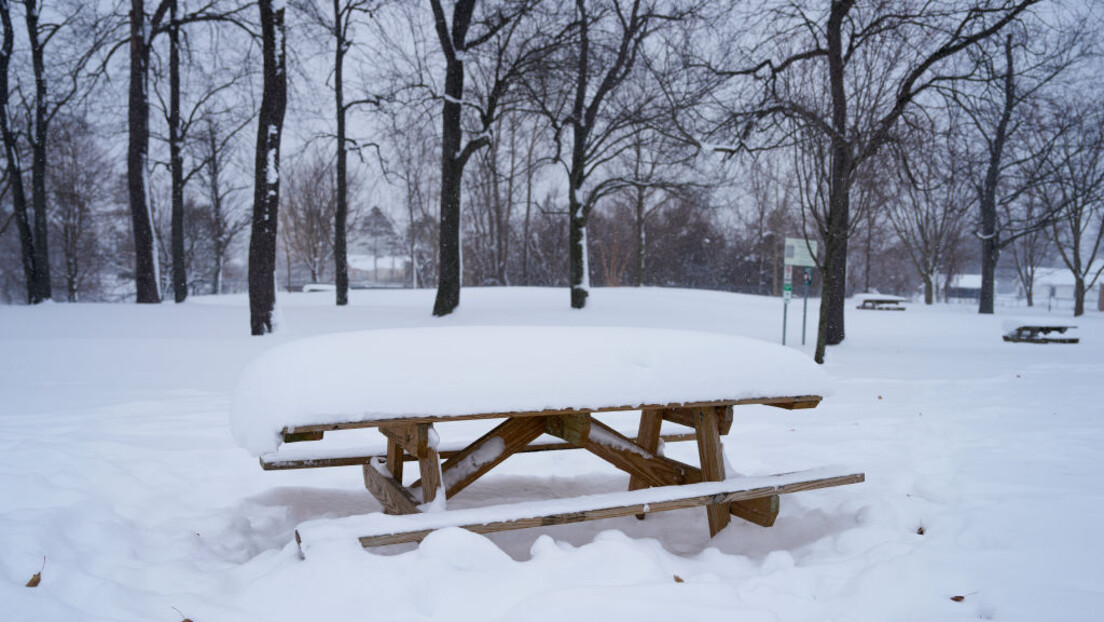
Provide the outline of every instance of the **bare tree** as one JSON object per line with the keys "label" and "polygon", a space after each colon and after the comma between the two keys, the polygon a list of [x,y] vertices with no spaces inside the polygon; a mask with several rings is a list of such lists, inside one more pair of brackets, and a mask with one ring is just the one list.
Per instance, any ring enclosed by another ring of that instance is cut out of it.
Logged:
{"label": "bare tree", "polygon": [[860,168],[894,138],[894,129],[922,94],[960,74],[947,61],[989,39],[1039,1],[1035,0],[985,0],[941,4],[938,8],[924,1],[865,5],[852,0],[834,0],[826,13],[809,3],[790,3],[762,13],[761,22],[773,35],[763,44],[746,52],[742,59],[762,58],[725,74],[750,78],[760,85],[761,101],[731,117],[740,139],[767,120],[785,119],[788,128],[795,125],[824,135],[828,141],[826,186],[827,214],[822,232],[825,249],[823,272],[824,277],[815,360],[824,361],[826,346],[841,343],[844,338],[844,304],[853,183]]}
{"label": "bare tree", "polygon": [[263,90],[258,123],[255,162],[253,212],[249,256],[249,287],[251,335],[261,335],[272,332],[275,301],[275,269],[280,190],[280,147],[287,101],[287,80],[285,6],[272,0],[258,0],[262,37],[263,61]]}
{"label": "bare tree", "polygon": [[115,172],[111,160],[95,138],[87,121],[79,117],[68,115],[55,119],[49,138],[53,164],[49,168],[48,184],[52,206],[50,217],[52,231],[60,253],[59,272],[64,280],[66,300],[76,302],[98,292],[98,282],[107,266],[105,241],[101,239],[100,221],[106,217],[104,206],[111,198],[111,181]]}
{"label": "bare tree", "polygon": [[[489,133],[508,104],[511,88],[544,53],[535,28],[524,19],[532,10],[539,0],[505,0],[480,15],[476,14],[476,0],[456,0],[449,20],[440,0],[430,0],[437,36],[446,64],[442,110],[441,151],[440,240],[438,286],[433,312],[435,316],[448,315],[459,305],[461,280],[460,236],[461,218],[461,185],[464,168],[473,154],[490,143]],[[468,63],[482,67],[482,79],[478,81],[480,89],[465,93],[466,67]],[[477,115],[475,135],[464,142],[463,107],[471,108]],[[490,48],[485,58],[480,58],[485,43]]]}
{"label": "bare tree", "polygon": [[1101,102],[1074,98],[1059,114],[1070,119],[1072,130],[1062,134],[1056,146],[1052,167],[1041,193],[1042,199],[1052,213],[1060,214],[1052,223],[1053,240],[1062,260],[1074,277],[1074,316],[1084,315],[1085,292],[1093,287],[1104,271],[1104,262],[1098,261],[1104,244],[1104,116],[1101,112]]}
{"label": "bare tree", "polygon": [[6,170],[7,179],[12,196],[13,214],[20,240],[22,264],[26,287],[26,299],[29,304],[37,303],[43,300],[38,284],[41,280],[38,274],[33,235],[24,185],[17,131],[11,124],[9,109],[10,86],[9,75],[14,46],[14,31],[9,0],[0,0],[0,22],[2,22],[3,40],[0,50],[0,131],[2,135],[7,165]]}
{"label": "bare tree", "polygon": [[207,190],[211,228],[212,254],[212,269],[210,277],[212,294],[222,294],[223,272],[225,263],[232,244],[237,237],[249,224],[248,220],[234,212],[228,204],[229,195],[240,188],[226,186],[223,178],[226,161],[226,145],[233,132],[221,137],[218,124],[209,115],[206,119],[206,129],[203,143],[202,160],[205,164],[204,173]]}
{"label": "bare tree", "polygon": [[312,282],[319,282],[325,278],[326,267],[331,264],[334,251],[332,232],[337,209],[337,196],[332,160],[310,153],[290,168],[285,178],[284,201],[280,215],[281,225],[281,238],[287,253],[294,259],[306,266]]}
{"label": "bare tree", "polygon": [[380,4],[380,0],[332,0],[332,15],[326,15],[314,0],[301,0],[294,5],[307,16],[310,21],[324,29],[332,36],[333,52],[332,87],[335,99],[336,181],[336,209],[334,214],[333,255],[335,266],[336,304],[342,306],[347,304],[349,287],[347,258],[349,210],[348,187],[348,151],[360,150],[360,145],[348,137],[347,126],[347,115],[356,107],[367,104],[379,105],[381,98],[373,96],[346,98],[345,62],[347,56],[354,46],[356,28],[361,18],[371,15],[372,11]]}
{"label": "bare tree", "polygon": [[645,55],[645,43],[663,24],[680,20],[691,9],[661,6],[659,2],[615,1],[606,3],[574,0],[573,20],[565,31],[569,39],[558,56],[549,58],[544,69],[528,82],[534,103],[549,121],[557,144],[557,160],[562,164],[568,178],[569,268],[570,300],[572,308],[583,308],[589,292],[586,228],[590,213],[600,200],[627,184],[622,177],[611,173],[604,177],[599,171],[631,146],[631,138],[642,126],[661,115],[653,105],[662,100],[649,97],[639,81],[633,83],[629,79],[635,72],[643,74],[641,57]]}
{"label": "bare tree", "polygon": [[887,206],[889,221],[908,253],[909,259],[923,281],[925,305],[934,303],[937,275],[944,269],[947,255],[954,244],[976,199],[976,195],[963,176],[952,136],[957,130],[953,127],[941,131],[925,128],[915,132],[912,140],[902,141],[895,153],[900,190]]}
{"label": "bare tree", "polygon": [[1038,210],[1030,213],[1030,219],[1015,221],[1003,219],[1001,215],[1011,215],[1007,207],[1014,204],[1040,180],[1040,166],[1062,128],[1056,126],[1045,128],[1050,134],[1036,132],[1030,141],[1028,131],[1038,113],[1038,101],[1043,93],[1076,59],[1076,35],[1056,42],[1047,40],[1040,27],[1020,23],[1001,39],[987,42],[971,51],[972,64],[977,70],[970,80],[955,80],[940,90],[963,110],[971,131],[964,141],[968,149],[977,152],[967,161],[978,198],[978,228],[976,233],[981,245],[981,290],[978,313],[990,314],[994,311],[996,270],[1001,250],[1023,236],[1030,236],[1049,225],[1052,215]]}

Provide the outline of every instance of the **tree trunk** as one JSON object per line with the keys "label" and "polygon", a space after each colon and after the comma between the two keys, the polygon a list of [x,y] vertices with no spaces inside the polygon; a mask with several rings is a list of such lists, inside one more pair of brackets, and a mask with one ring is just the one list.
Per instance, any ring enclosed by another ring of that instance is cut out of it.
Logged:
{"label": "tree trunk", "polygon": [[251,335],[261,335],[272,332],[275,301],[275,269],[280,176],[279,169],[281,135],[287,97],[286,84],[285,27],[284,23],[285,11],[283,3],[275,10],[273,0],[258,0],[263,46],[263,90],[258,122],[255,167],[255,187],[252,226],[249,254],[249,290]]}
{"label": "tree trunk", "polygon": [[348,209],[347,186],[346,113],[343,98],[343,62],[346,49],[346,43],[343,35],[340,0],[333,0],[335,49],[334,79],[337,145],[336,190],[337,194],[334,221],[334,243],[333,247],[335,266],[336,306],[347,306],[349,289],[347,254],[347,217]]}
{"label": "tree trunk", "polygon": [[995,273],[1000,251],[1000,239],[997,227],[997,216],[996,195],[1004,147],[1007,139],[1008,126],[1016,103],[1015,94],[1014,68],[1012,50],[1012,36],[1008,35],[1005,42],[1005,54],[1006,66],[1004,78],[1004,100],[1001,114],[989,145],[989,160],[979,199],[981,226],[982,279],[979,306],[979,314],[993,314],[995,301]]}
{"label": "tree trunk", "polygon": [[645,193],[642,187],[635,188],[635,226],[636,248],[635,266],[633,282],[634,287],[641,287],[643,283],[643,277],[645,266],[645,245],[646,241],[645,236]]}
{"label": "tree trunk", "polygon": [[33,70],[35,79],[34,124],[32,141],[32,204],[34,211],[34,249],[35,261],[34,284],[36,301],[48,300],[52,297],[48,245],[48,230],[46,182],[48,118],[47,117],[47,88],[44,64],[44,42],[40,39],[38,15],[39,8],[36,0],[26,0],[26,23],[31,49]]}
{"label": "tree trunk", "polygon": [[12,194],[13,213],[20,241],[21,251],[21,260],[28,304],[35,304],[42,301],[37,297],[36,280],[36,266],[33,235],[30,222],[18,151],[17,137],[10,126],[8,113],[9,79],[9,70],[14,38],[14,31],[8,0],[0,0],[0,18],[2,22],[4,38],[0,54],[0,134],[2,134],[9,183]]}
{"label": "tree trunk", "polygon": [[127,185],[135,251],[135,275],[137,303],[160,303],[158,270],[155,252],[154,231],[147,198],[147,186],[146,182],[149,133],[148,75],[151,32],[144,9],[144,0],[131,0],[130,23],[130,65],[128,107]]}
{"label": "tree trunk", "polygon": [[934,301],[934,283],[931,274],[923,274],[922,277],[924,284],[924,299],[925,305],[932,305]]}
{"label": "tree trunk", "polygon": [[179,39],[178,0],[170,0],[170,100],[169,133],[171,184],[171,236],[172,278],[175,303],[183,303],[187,296],[187,280],[185,260],[184,219],[184,181],[180,109],[181,103]]}
{"label": "tree trunk", "polygon": [[1084,315],[1086,290],[1084,278],[1080,275],[1075,275],[1074,302],[1074,317],[1079,317]]}
{"label": "tree trunk", "polygon": [[220,180],[221,174],[217,141],[214,124],[208,119],[207,136],[209,154],[208,167],[208,180],[213,222],[215,228],[214,253],[214,263],[212,277],[212,294],[221,294],[223,264],[228,245],[227,234],[227,224],[223,215],[220,190]]}
{"label": "tree trunk", "polygon": [[463,169],[460,158],[462,132],[461,127],[461,106],[464,84],[464,68],[462,62],[454,59],[447,62],[445,93],[442,116],[442,188],[440,200],[440,223],[438,286],[433,312],[433,316],[443,316],[451,313],[460,304],[461,273],[460,240],[461,183]]}
{"label": "tree trunk", "polygon": [[570,208],[569,229],[570,285],[570,300],[572,308],[580,309],[584,308],[589,294],[589,283],[586,228],[587,220],[583,214],[584,210],[582,205],[574,204]]}
{"label": "tree trunk", "polygon": [[844,340],[844,306],[849,219],[849,204],[853,167],[852,147],[845,138],[847,130],[847,103],[844,76],[844,63],[841,34],[842,20],[853,6],[854,2],[834,2],[828,21],[827,35],[829,83],[832,106],[832,126],[835,131],[831,137],[829,183],[829,203],[825,234],[825,259],[816,351],[814,357],[817,363],[823,363],[827,345],[837,345]]}

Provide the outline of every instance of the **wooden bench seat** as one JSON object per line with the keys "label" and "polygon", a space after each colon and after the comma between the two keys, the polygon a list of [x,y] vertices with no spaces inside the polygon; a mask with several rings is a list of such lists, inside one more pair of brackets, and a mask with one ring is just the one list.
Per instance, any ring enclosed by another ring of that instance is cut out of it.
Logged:
{"label": "wooden bench seat", "polygon": [[295,533],[301,547],[323,540],[336,538],[347,539],[356,538],[365,547],[420,541],[434,530],[450,527],[460,527],[476,533],[484,533],[636,515],[769,498],[784,494],[864,482],[864,473],[842,468],[820,468],[807,471],[760,477],[738,477],[721,481],[659,487],[562,499],[543,500],[467,509],[399,516],[376,514],[302,524]]}
{"label": "wooden bench seat", "polygon": [[[261,455],[260,464],[263,470],[284,470],[365,465],[378,458],[386,458],[386,447],[380,447],[373,451],[366,451],[356,448],[298,452],[292,451]],[[552,451],[578,448],[570,443],[553,438],[539,438],[515,453],[528,453]],[[441,444],[438,449],[439,456],[446,460],[455,456],[468,445],[460,440]],[[659,439],[665,443],[683,442],[695,440],[695,434],[691,432],[662,434]],[[403,453],[403,462],[417,461],[415,456]],[[636,438],[631,439],[636,442]]]}

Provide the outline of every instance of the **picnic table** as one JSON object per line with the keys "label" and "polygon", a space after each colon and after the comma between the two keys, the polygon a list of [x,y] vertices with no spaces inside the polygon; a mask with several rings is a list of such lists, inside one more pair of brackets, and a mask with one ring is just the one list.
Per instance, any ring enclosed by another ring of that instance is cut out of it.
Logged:
{"label": "picnic table", "polygon": [[905,310],[904,304],[908,299],[896,296],[871,293],[857,294],[855,298],[860,304],[855,308],[866,310]]}
{"label": "picnic table", "polygon": [[[1045,344],[1054,343],[1060,343],[1075,344],[1080,342],[1078,337],[1064,337],[1066,332],[1077,327],[1064,321],[1041,318],[1008,318],[1002,322],[1004,330],[1003,340],[1009,342],[1020,342]],[[1051,333],[1058,333],[1053,337]]]}
{"label": "picnic table", "polygon": [[[722,437],[730,432],[738,406],[763,405],[787,409],[814,408],[828,387],[821,369],[799,353],[768,343],[726,335],[673,330],[569,327],[449,327],[371,331],[323,336],[282,345],[264,354],[245,371],[236,393],[231,422],[235,437],[269,470],[361,465],[366,487],[386,513],[300,525],[296,538],[357,537],[364,546],[416,541],[438,528],[457,525],[480,533],[706,506],[711,537],[724,528],[733,515],[767,527],[777,518],[780,494],[861,482],[865,475],[852,469],[822,469],[757,477],[739,477],[726,472]],[[516,453],[582,449],[630,475],[627,492],[447,511],[447,501]],[[376,429],[386,443],[358,448],[306,450],[334,432],[359,429]],[[491,420],[498,424],[475,440],[445,438],[450,423]],[[664,456],[661,443],[691,441],[697,444],[699,465],[692,465]],[[621,432],[624,416],[638,416],[635,436]],[[405,485],[406,462],[417,463],[416,481]],[[670,423],[684,432],[660,433]]]}

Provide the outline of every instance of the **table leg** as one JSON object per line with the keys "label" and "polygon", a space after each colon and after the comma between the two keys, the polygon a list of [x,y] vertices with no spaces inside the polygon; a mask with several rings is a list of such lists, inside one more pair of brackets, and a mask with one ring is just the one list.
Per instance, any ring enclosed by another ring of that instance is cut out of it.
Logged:
{"label": "table leg", "polygon": [[[642,409],[636,442],[640,447],[657,454],[663,417],[661,409]],[[641,476],[633,474],[630,478],[629,491],[648,487],[647,483]],[[645,518],[646,514],[637,514],[636,518],[640,520]]]}
{"label": "table leg", "polygon": [[388,469],[395,480],[401,484],[403,480],[404,450],[394,438],[388,438],[386,462]]}
{"label": "table leg", "polygon": [[[697,440],[701,465],[702,477],[703,481],[723,481],[725,477],[723,450],[720,433],[717,409],[713,407],[704,407],[697,410]],[[711,537],[715,535],[730,523],[730,508],[728,503],[708,504],[707,509]]]}
{"label": "table leg", "polygon": [[440,461],[435,440],[437,437],[432,424],[419,423],[416,430],[417,438],[417,453],[420,471],[423,502],[427,504],[433,502],[442,486],[442,478]]}

